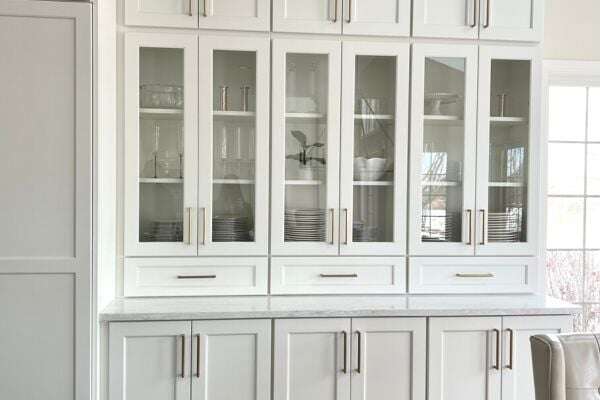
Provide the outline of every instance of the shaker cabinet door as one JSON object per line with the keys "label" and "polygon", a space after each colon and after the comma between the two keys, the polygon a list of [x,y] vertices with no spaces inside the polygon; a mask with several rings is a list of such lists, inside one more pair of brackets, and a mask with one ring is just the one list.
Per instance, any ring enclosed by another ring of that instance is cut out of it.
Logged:
{"label": "shaker cabinet door", "polygon": [[495,40],[536,41],[541,41],[543,37],[544,9],[544,0],[481,0],[480,11],[480,39]]}
{"label": "shaker cabinet door", "polygon": [[479,0],[418,0],[413,2],[413,36],[420,37],[457,38],[466,39],[478,39],[478,17],[477,13]]}
{"label": "shaker cabinet door", "polygon": [[341,34],[342,30],[342,0],[273,0],[272,8],[273,10],[273,32],[280,32],[319,33],[332,34]]}
{"label": "shaker cabinet door", "polygon": [[410,36],[410,23],[411,19],[410,12],[411,0],[338,0],[344,3],[344,15],[343,34],[370,35],[397,36]]}
{"label": "shaker cabinet door", "polygon": [[123,0],[126,25],[182,28],[198,28],[198,0]]}
{"label": "shaker cabinet door", "polygon": [[242,30],[259,31],[270,31],[270,0],[192,0],[200,3],[199,20],[198,24],[200,28],[213,29]]}
{"label": "shaker cabinet door", "polygon": [[109,323],[109,400],[189,400],[191,393],[190,370],[190,343],[191,323],[187,321],[178,322],[137,322]]}
{"label": "shaker cabinet door", "polygon": [[283,319],[275,320],[274,345],[274,395],[273,400],[350,400],[350,362],[350,319]]}

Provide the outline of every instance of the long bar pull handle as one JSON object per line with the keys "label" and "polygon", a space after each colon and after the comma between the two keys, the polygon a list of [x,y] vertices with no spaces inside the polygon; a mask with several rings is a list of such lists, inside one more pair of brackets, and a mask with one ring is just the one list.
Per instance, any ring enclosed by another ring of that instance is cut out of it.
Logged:
{"label": "long bar pull handle", "polygon": [[344,236],[344,244],[347,245],[349,244],[348,240],[349,218],[349,212],[348,208],[344,208],[345,217]]}
{"label": "long bar pull handle", "polygon": [[193,16],[192,9],[192,0],[189,0],[188,3],[188,16]]}
{"label": "long bar pull handle", "polygon": [[330,236],[331,238],[329,243],[332,245],[335,244],[334,232],[335,212],[334,208],[330,208],[329,210],[330,218]]}
{"label": "long bar pull handle", "polygon": [[362,335],[360,331],[356,331],[357,337],[357,366],[356,370],[357,374],[361,374],[362,354]]}
{"label": "long bar pull handle", "polygon": [[492,368],[498,370],[500,369],[500,331],[497,329],[493,329],[493,331],[496,336],[496,342],[495,357],[496,359],[495,364]]}
{"label": "long bar pull handle", "polygon": [[185,335],[181,335],[181,373],[180,377],[183,378],[185,378]]}
{"label": "long bar pull handle", "polygon": [[352,0],[348,0],[348,16],[347,23],[351,23],[352,21]]}
{"label": "long bar pull handle", "polygon": [[192,241],[191,238],[192,216],[192,208],[190,207],[186,207],[185,209],[184,226],[184,243],[190,245]]}
{"label": "long bar pull handle", "polygon": [[336,23],[338,19],[338,0],[335,0],[334,3],[334,17],[332,21],[334,23]]}
{"label": "long bar pull handle", "polygon": [[487,224],[486,219],[486,211],[485,209],[481,209],[479,210],[481,217],[482,230],[481,233],[482,233],[481,240],[479,243],[480,245],[484,245],[487,243],[486,239],[487,235],[486,228]]}
{"label": "long bar pull handle", "polygon": [[204,0],[203,15],[204,17],[208,17],[208,4],[209,0]]}
{"label": "long bar pull handle", "polygon": [[198,334],[196,337],[196,377],[199,378],[200,378],[200,350],[201,340],[201,336]]}
{"label": "long bar pull handle", "polygon": [[355,273],[351,274],[325,274],[321,273],[320,275],[319,273],[319,277],[324,278],[358,278],[358,274]]}
{"label": "long bar pull handle", "polygon": [[202,245],[204,245],[206,244],[207,236],[207,208],[205,207],[202,208],[203,212],[203,228]]}
{"label": "long bar pull handle", "polygon": [[217,277],[216,274],[212,274],[210,275],[177,275],[177,279],[182,279],[180,280],[189,279],[214,279]]}
{"label": "long bar pull handle", "polygon": [[345,331],[342,332],[343,338],[343,348],[344,346],[343,353],[343,367],[342,372],[346,375],[348,371],[347,366],[347,332]]}
{"label": "long bar pull handle", "polygon": [[471,246],[473,244],[472,219],[473,210],[471,209],[467,209],[466,211],[468,218],[468,240],[466,244],[467,246]]}
{"label": "long bar pull handle", "polygon": [[514,361],[513,357],[514,351],[514,333],[513,329],[507,329],[507,330],[509,334],[509,364],[505,367],[513,371]]}
{"label": "long bar pull handle", "polygon": [[492,278],[496,276],[492,273],[457,273],[456,272],[455,277],[460,278]]}
{"label": "long bar pull handle", "polygon": [[473,21],[470,25],[471,28],[475,28],[477,25],[477,18],[478,12],[477,14],[478,8],[478,1],[480,0],[473,0]]}
{"label": "long bar pull handle", "polygon": [[490,7],[491,0],[486,0],[486,21],[484,25],[482,26],[485,28],[489,28],[490,24],[490,20],[491,6]]}

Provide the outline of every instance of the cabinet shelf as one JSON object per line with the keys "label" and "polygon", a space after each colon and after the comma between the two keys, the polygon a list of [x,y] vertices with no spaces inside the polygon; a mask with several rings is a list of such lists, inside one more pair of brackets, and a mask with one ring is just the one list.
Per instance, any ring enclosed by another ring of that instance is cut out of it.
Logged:
{"label": "cabinet shelf", "polygon": [[432,125],[455,126],[463,125],[464,121],[460,117],[453,115],[424,115],[424,123],[427,125]]}
{"label": "cabinet shelf", "polygon": [[294,119],[322,119],[326,117],[326,114],[320,113],[297,113],[294,112],[290,113],[285,113],[285,117],[287,118]]}
{"label": "cabinet shelf", "polygon": [[323,181],[319,180],[286,180],[285,183],[286,185],[295,186],[317,186],[323,184]]}
{"label": "cabinet shelf", "polygon": [[422,186],[430,186],[451,187],[456,187],[461,185],[461,182],[449,181],[422,181]]}
{"label": "cabinet shelf", "polygon": [[355,114],[354,116],[355,120],[390,120],[390,121],[394,119],[394,115],[384,114]]}
{"label": "cabinet shelf", "polygon": [[356,186],[393,186],[395,182],[391,181],[353,181],[353,185]]}
{"label": "cabinet shelf", "polygon": [[529,122],[526,118],[520,117],[490,117],[490,123],[494,125],[510,126],[519,125],[525,125]]}
{"label": "cabinet shelf", "polygon": [[140,108],[140,114],[153,115],[183,115],[183,109],[161,108]]}
{"label": "cabinet shelf", "polygon": [[525,186],[523,182],[489,182],[488,185],[490,187],[523,187]]}
{"label": "cabinet shelf", "polygon": [[216,184],[222,184],[241,185],[250,185],[254,184],[254,180],[250,179],[213,179],[213,183]]}
{"label": "cabinet shelf", "polygon": [[158,184],[168,183],[171,184],[183,183],[183,179],[181,178],[139,178],[139,183]]}
{"label": "cabinet shelf", "polygon": [[213,111],[213,116],[216,118],[224,119],[229,118],[246,118],[250,119],[255,117],[256,113],[253,111]]}

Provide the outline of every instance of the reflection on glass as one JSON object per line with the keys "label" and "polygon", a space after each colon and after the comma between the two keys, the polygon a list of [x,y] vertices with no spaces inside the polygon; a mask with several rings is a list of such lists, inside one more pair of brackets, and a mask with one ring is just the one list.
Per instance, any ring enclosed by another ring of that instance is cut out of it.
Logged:
{"label": "reflection on glass", "polygon": [[255,180],[255,123],[256,53],[241,51],[215,51],[213,55],[213,111],[213,199],[212,238],[213,242],[254,242]]}
{"label": "reflection on glass", "polygon": [[183,238],[183,159],[184,149],[183,134],[184,130],[183,115],[184,100],[183,95],[183,64],[184,54],[182,49],[164,48],[140,48],[140,119],[139,123],[140,131],[139,175],[140,179],[139,201],[140,219],[139,241],[144,242],[181,242]]}
{"label": "reflection on glass", "polygon": [[393,210],[393,191],[395,144],[395,99],[396,61],[395,57],[373,56],[357,56],[355,74],[354,156],[353,165],[353,174],[354,180],[352,241],[357,242],[393,242],[394,219]]}
{"label": "reflection on glass", "polygon": [[423,155],[421,168],[422,184],[422,206],[421,239],[425,242],[460,242],[462,238],[463,191],[462,187],[464,154],[464,99],[466,62],[464,58],[425,58],[425,87]]}
{"label": "reflection on glass", "polygon": [[530,79],[530,61],[492,60],[491,67],[491,103],[488,202],[488,226],[487,233],[489,242],[523,242],[527,240],[527,202],[529,123]]}
{"label": "reflection on glass", "polygon": [[285,172],[285,195],[284,240],[290,242],[323,242],[328,240],[327,236],[326,183],[328,71],[328,55],[322,55],[289,53],[286,58],[286,112],[285,149],[286,153]]}

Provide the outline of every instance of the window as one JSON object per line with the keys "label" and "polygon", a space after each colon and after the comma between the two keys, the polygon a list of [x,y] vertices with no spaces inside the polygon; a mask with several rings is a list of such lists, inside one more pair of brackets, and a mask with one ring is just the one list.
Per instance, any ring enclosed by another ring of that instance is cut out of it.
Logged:
{"label": "window", "polygon": [[549,86],[548,129],[547,268],[547,294],[551,296],[582,305],[583,311],[575,326],[575,331],[600,331],[600,86]]}

